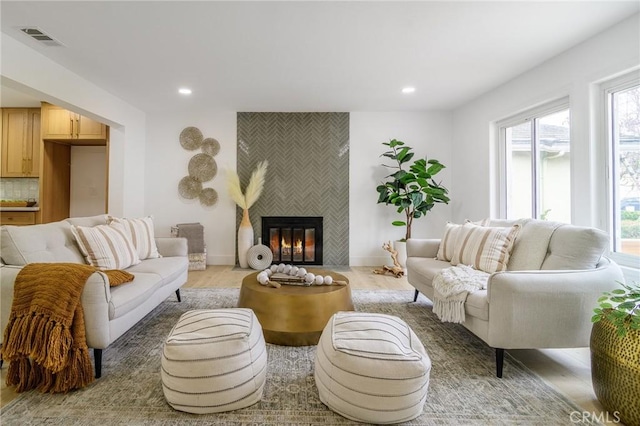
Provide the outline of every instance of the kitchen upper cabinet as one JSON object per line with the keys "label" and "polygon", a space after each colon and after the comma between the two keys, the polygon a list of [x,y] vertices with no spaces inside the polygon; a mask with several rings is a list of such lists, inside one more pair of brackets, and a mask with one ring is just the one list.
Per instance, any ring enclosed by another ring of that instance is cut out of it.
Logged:
{"label": "kitchen upper cabinet", "polygon": [[2,154],[1,177],[38,177],[40,165],[40,152],[41,140],[40,136],[41,122],[41,112],[39,108],[2,108]]}
{"label": "kitchen upper cabinet", "polygon": [[46,103],[42,103],[42,139],[47,140],[52,140],[70,144],[87,145],[105,145],[107,140],[107,126],[101,123],[63,108]]}

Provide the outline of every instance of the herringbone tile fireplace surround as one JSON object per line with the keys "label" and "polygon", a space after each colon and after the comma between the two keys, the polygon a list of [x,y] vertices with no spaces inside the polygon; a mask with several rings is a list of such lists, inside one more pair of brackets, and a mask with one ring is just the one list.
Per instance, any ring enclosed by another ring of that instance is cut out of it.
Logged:
{"label": "herringbone tile fireplace surround", "polygon": [[[237,114],[237,170],[242,183],[246,184],[257,163],[266,159],[269,163],[263,194],[250,210],[250,217],[256,236],[261,235],[261,216],[322,216],[324,220],[323,227],[324,240],[323,263],[327,265],[349,265],[349,113],[271,113],[243,112]],[[237,211],[237,226],[241,219],[241,210]]]}

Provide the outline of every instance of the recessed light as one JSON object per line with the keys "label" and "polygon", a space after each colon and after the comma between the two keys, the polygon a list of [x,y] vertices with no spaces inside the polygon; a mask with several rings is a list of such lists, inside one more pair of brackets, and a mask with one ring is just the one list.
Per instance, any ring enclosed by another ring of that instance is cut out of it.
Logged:
{"label": "recessed light", "polygon": [[415,92],[416,89],[413,87],[406,87],[402,89],[402,93],[408,94],[406,93],[411,93]]}
{"label": "recessed light", "polygon": [[192,90],[188,88],[181,88],[178,90],[180,94],[186,95],[190,95],[192,92]]}

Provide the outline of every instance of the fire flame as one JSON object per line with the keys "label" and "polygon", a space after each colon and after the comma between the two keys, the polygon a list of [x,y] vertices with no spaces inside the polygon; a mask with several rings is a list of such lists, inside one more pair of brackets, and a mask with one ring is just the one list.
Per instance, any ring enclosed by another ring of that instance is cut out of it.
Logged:
{"label": "fire flame", "polygon": [[[286,253],[290,253],[292,248],[291,244],[287,242],[283,237],[281,241],[281,246],[283,254]],[[296,254],[302,254],[303,250],[302,244],[302,240],[298,239],[295,243],[293,247],[293,253]]]}

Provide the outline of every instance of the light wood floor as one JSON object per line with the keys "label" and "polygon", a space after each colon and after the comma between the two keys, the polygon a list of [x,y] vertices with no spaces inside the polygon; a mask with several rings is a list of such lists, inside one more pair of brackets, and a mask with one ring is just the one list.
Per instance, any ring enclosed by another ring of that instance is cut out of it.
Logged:
{"label": "light wood floor", "polygon": [[[593,392],[591,382],[589,348],[580,349],[510,350],[509,353],[518,359],[552,386],[579,405],[586,412],[596,416],[601,415],[602,409]],[[183,288],[205,288],[216,287],[239,288],[242,280],[251,271],[229,266],[209,266],[203,271],[190,271],[188,281]],[[348,278],[354,289],[371,289],[414,290],[405,278],[396,278],[390,275],[378,275],[372,273],[373,267],[351,267],[346,270],[335,269]],[[16,396],[15,392],[5,385],[6,365],[1,370],[0,401],[0,407],[5,405]]]}

